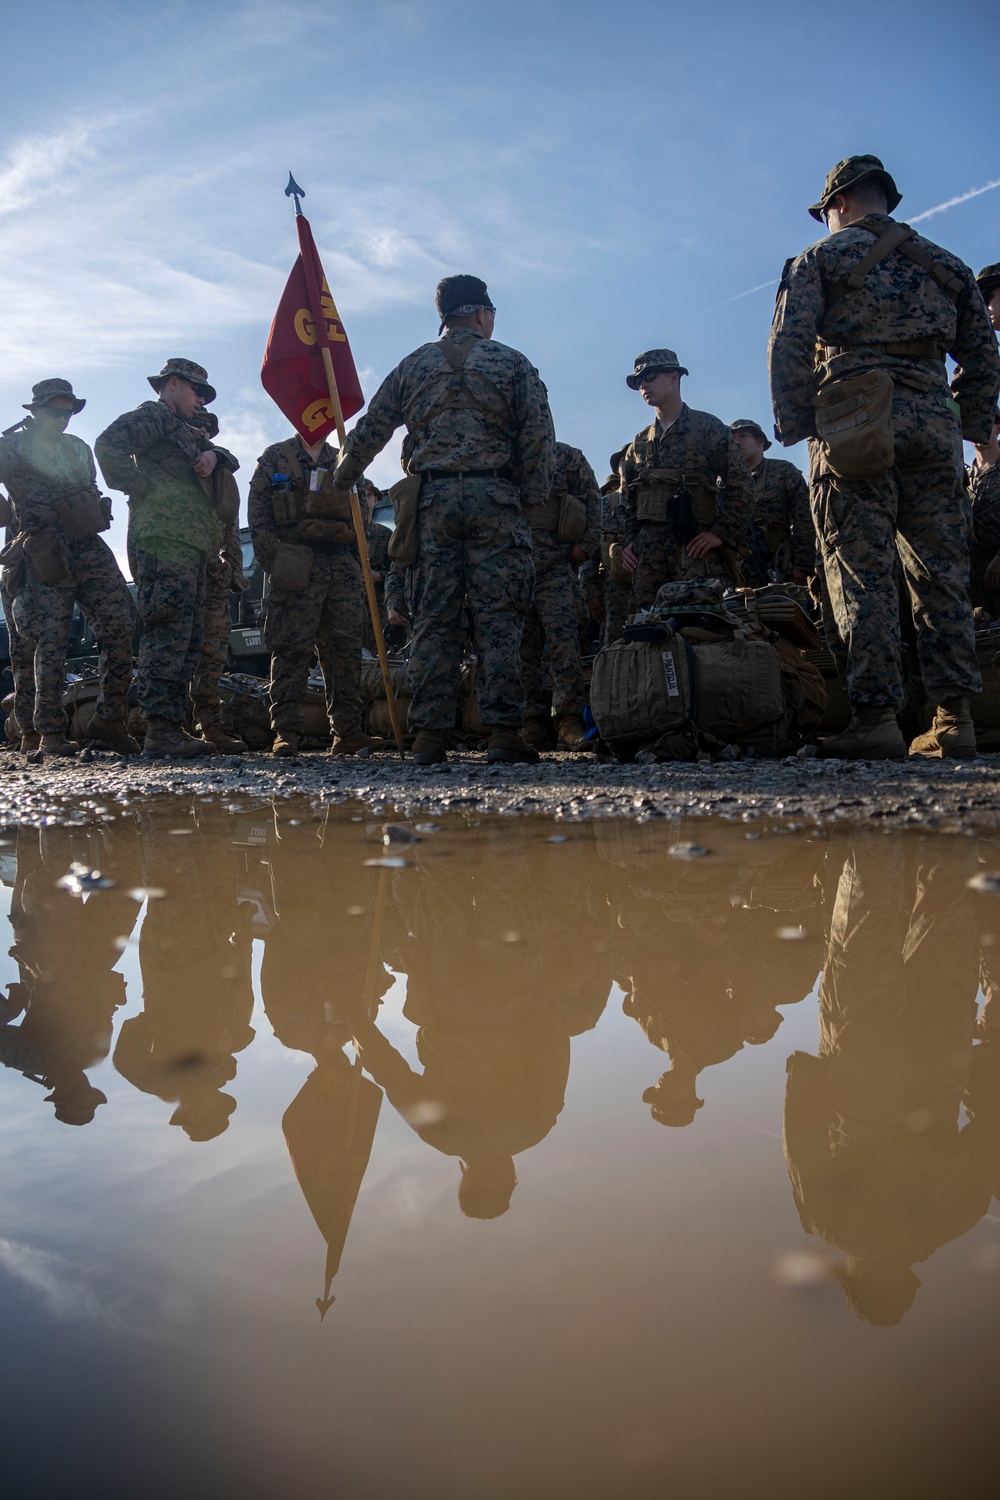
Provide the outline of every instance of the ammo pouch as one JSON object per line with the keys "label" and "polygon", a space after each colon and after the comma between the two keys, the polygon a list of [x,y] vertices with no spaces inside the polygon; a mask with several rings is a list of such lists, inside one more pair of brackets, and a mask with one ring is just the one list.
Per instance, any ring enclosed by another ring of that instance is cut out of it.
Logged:
{"label": "ammo pouch", "polygon": [[813,400],[822,469],[844,479],[871,478],[883,475],[893,465],[894,445],[892,418],[893,379],[886,370],[875,370],[839,379],[824,387]]}
{"label": "ammo pouch", "polygon": [[296,489],[282,490],[271,488],[271,503],[275,524],[282,528],[296,525],[303,515],[303,492]]}
{"label": "ammo pouch", "polygon": [[[718,495],[716,486],[698,474],[688,474],[682,469],[650,469],[642,470],[636,479],[637,502],[637,520],[682,523],[687,518],[680,513],[689,509],[696,525],[685,540],[689,540],[698,528],[709,528],[718,518]],[[675,539],[681,539],[675,530]]]}
{"label": "ammo pouch", "polygon": [[24,543],[24,551],[36,576],[42,583],[53,586],[74,587],[75,579],[71,570],[69,554],[63,537],[56,528],[47,528],[28,537]]}
{"label": "ammo pouch", "polygon": [[559,542],[567,544],[576,544],[582,541],[586,533],[587,525],[587,508],[585,502],[573,495],[566,493],[560,497],[557,535]]}
{"label": "ammo pouch", "polygon": [[278,543],[269,571],[271,586],[288,592],[301,592],[306,588],[310,576],[313,558],[312,549],[307,546],[283,541]]}
{"label": "ammo pouch", "polygon": [[27,539],[25,533],[19,533],[0,552],[0,565],[4,570],[4,584],[11,598],[16,597],[25,582],[27,564],[24,548]]}
{"label": "ammo pouch", "polygon": [[108,529],[111,520],[105,515],[105,508],[97,494],[78,492],[55,502],[53,508],[59,530],[68,541],[80,541]]}
{"label": "ammo pouch", "polygon": [[309,490],[305,496],[304,512],[306,516],[351,523],[352,517],[351,504],[349,491],[335,486],[333,482],[333,470],[313,471],[317,481],[317,488]]}
{"label": "ammo pouch", "polygon": [[388,541],[387,550],[390,559],[404,568],[415,562],[417,555],[417,526],[418,500],[423,476],[419,473],[405,476],[390,488],[389,493],[392,502],[395,520],[395,527]]}
{"label": "ammo pouch", "polygon": [[343,546],[353,546],[356,542],[353,524],[337,520],[306,520],[300,526],[299,531],[301,536],[311,541],[324,541]]}

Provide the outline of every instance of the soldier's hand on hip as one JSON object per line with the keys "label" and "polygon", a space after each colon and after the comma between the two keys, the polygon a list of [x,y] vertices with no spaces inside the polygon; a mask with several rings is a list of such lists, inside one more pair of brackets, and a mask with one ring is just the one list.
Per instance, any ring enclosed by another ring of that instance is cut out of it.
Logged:
{"label": "soldier's hand on hip", "polygon": [[208,478],[213,472],[218,462],[218,456],[214,450],[206,450],[200,454],[194,465],[194,471],[200,477]]}
{"label": "soldier's hand on hip", "polygon": [[408,622],[405,616],[394,608],[389,610],[388,615],[388,620],[390,624],[399,627],[405,627]]}
{"label": "soldier's hand on hip", "polygon": [[628,574],[633,574],[636,570],[638,566],[638,557],[630,543],[623,550],[621,554],[621,564],[624,571]]}
{"label": "soldier's hand on hip", "polygon": [[571,548],[569,554],[569,560],[572,566],[578,567],[587,561],[589,554],[578,544],[574,544]]}
{"label": "soldier's hand on hip", "polygon": [[603,621],[605,618],[605,611],[603,601],[599,595],[585,600],[586,608],[591,619],[597,621]]}
{"label": "soldier's hand on hip", "polygon": [[722,539],[713,533],[706,531],[695,535],[687,546],[687,552],[689,556],[696,559],[704,557],[711,551],[723,545]]}

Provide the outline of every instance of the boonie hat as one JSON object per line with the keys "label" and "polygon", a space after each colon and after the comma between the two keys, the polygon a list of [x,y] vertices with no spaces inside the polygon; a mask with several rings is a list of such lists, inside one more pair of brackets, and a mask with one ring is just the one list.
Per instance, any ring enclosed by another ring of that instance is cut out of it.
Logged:
{"label": "boonie hat", "polygon": [[984,296],[988,300],[993,292],[1000,284],[1000,262],[985,266],[978,274],[976,280]]}
{"label": "boonie hat", "polygon": [[638,390],[641,377],[649,371],[678,372],[683,375],[688,375],[689,371],[679,363],[678,357],[674,350],[663,348],[646,351],[635,359],[633,373],[625,377],[627,386],[633,390]]}
{"label": "boonie hat", "polygon": [[760,425],[752,419],[738,419],[730,424],[730,432],[735,434],[740,431],[750,431],[756,434],[763,443],[765,451],[773,445]]}
{"label": "boonie hat", "polygon": [[188,425],[202,429],[211,440],[217,437],[220,429],[219,417],[213,412],[201,410],[188,419]]}
{"label": "boonie hat", "polygon": [[823,222],[823,216],[830,200],[838,193],[846,192],[866,180],[877,178],[882,181],[887,193],[887,208],[890,213],[898,206],[902,198],[891,175],[886,171],[881,160],[873,155],[850,156],[839,162],[828,174],[821,199],[808,210],[811,216],[819,222]]}
{"label": "boonie hat", "polygon": [[204,402],[211,402],[216,398],[217,392],[208,381],[205,368],[190,360],[179,358],[169,358],[158,375],[147,376],[148,382],[157,393],[162,385],[170,376],[177,376],[185,380],[195,387]]}
{"label": "boonie hat", "polygon": [[32,398],[30,402],[21,404],[27,410],[47,405],[56,397],[69,397],[73,403],[73,415],[79,413],[86,405],[85,399],[76,396],[70,382],[62,378],[55,377],[40,381],[32,387]]}

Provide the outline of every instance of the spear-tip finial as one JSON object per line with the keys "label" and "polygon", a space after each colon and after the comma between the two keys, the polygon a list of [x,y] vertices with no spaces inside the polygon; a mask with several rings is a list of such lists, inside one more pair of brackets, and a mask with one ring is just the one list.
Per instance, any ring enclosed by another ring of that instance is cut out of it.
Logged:
{"label": "spear-tip finial", "polygon": [[298,186],[290,170],[289,175],[288,183],[284,191],[285,196],[293,197],[295,201],[295,210],[296,216],[301,216],[302,212],[300,199],[305,196],[305,190]]}

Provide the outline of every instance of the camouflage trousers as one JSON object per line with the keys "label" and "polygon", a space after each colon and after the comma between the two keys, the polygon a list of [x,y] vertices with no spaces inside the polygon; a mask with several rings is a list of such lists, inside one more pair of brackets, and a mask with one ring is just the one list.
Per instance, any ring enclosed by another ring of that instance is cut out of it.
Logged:
{"label": "camouflage trousers", "polygon": [[611,546],[616,543],[621,544],[620,535],[613,535],[602,539],[601,551],[602,567],[601,578],[605,616],[602,640],[604,645],[609,645],[620,638],[625,621],[628,616],[633,582],[627,577],[619,579],[614,577],[612,569]]}
{"label": "camouflage trousers", "polygon": [[126,717],[126,698],[132,675],[133,610],[128,589],[111,549],[99,535],[67,544],[74,584],[65,587],[42,583],[28,566],[26,581],[14,601],[13,612],[16,631],[33,647],[34,685],[33,726],[40,733],[64,733],[68,721],[62,705],[65,682],[66,660],[75,602],[79,604],[98,640],[100,689],[95,709],[107,719]]}
{"label": "camouflage trousers", "polygon": [[851,704],[902,707],[904,696],[900,657],[900,627],[894,569],[898,554],[913,614],[920,672],[931,702],[981,691],[981,678],[976,658],[972,611],[967,592],[969,569],[969,516],[962,481],[962,446],[958,416],[944,396],[897,387],[892,406],[896,464],[885,476],[847,481],[824,471],[817,444],[811,444],[811,501],[832,617],[827,628],[834,654],[843,665]]}
{"label": "camouflage trousers", "polygon": [[497,478],[457,476],[423,483],[419,501],[417,561],[407,570],[407,600],[414,623],[408,671],[414,697],[408,714],[411,729],[449,730],[456,724],[461,663],[465,639],[463,603],[467,596],[474,624],[477,656],[476,690],[481,722],[488,727],[521,727],[525,702],[521,678],[520,643],[524,619],[531,601],[534,574],[530,524],[513,483]]}
{"label": "camouflage trousers", "polygon": [[313,650],[317,653],[323,675],[328,719],[335,735],[344,735],[360,730],[362,712],[360,682],[364,597],[360,562],[354,547],[345,547],[331,554],[315,549],[307,588],[296,593],[272,587],[268,599],[263,641],[271,654],[270,705],[271,724],[274,729],[302,733],[303,723],[301,700],[305,694]]}
{"label": "camouflage trousers", "polygon": [[195,723],[204,727],[221,725],[222,705],[219,696],[219,681],[225,669],[229,646],[231,624],[230,605],[231,568],[222,562],[215,566],[211,559],[206,570],[204,615],[204,636],[201,657],[192,680],[191,693]]}
{"label": "camouflage trousers", "polygon": [[14,598],[9,592],[6,581],[6,569],[0,575],[0,599],[8,632],[10,667],[14,685],[13,720],[19,734],[33,727],[35,695],[34,666],[34,643],[18,629],[14,616]]}
{"label": "camouflage trousers", "polygon": [[137,602],[143,628],[138,657],[138,702],[146,718],[159,717],[178,724],[186,720],[190,710],[189,686],[200,661],[203,647],[205,590],[205,556],[200,552],[170,541],[154,552],[138,546],[134,548]]}
{"label": "camouflage trousers", "polygon": [[552,694],[552,710],[556,716],[582,714],[585,702],[580,642],[580,598],[576,573],[567,559],[568,547],[535,531],[533,535],[535,582],[533,600],[525,620],[520,649],[522,679],[526,700],[525,717],[546,717],[549,711],[544,687],[543,654],[547,655]]}
{"label": "camouflage trousers", "polygon": [[651,607],[658,590],[664,583],[688,579],[721,578],[728,584],[733,581],[721,548],[714,549],[704,558],[696,559],[689,556],[685,547],[676,542],[666,522],[642,522],[635,548],[639,564],[633,576],[629,612]]}

